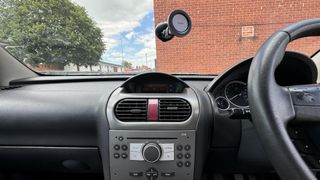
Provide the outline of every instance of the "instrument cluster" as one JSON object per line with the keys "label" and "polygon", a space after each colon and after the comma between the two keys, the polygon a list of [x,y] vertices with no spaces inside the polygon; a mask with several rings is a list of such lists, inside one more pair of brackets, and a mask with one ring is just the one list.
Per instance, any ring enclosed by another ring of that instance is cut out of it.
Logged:
{"label": "instrument cluster", "polygon": [[227,110],[231,108],[245,108],[249,106],[248,96],[247,87],[247,83],[242,81],[236,80],[235,81],[231,81],[227,83],[224,87],[224,89],[219,92],[218,95],[215,100],[216,100],[217,105],[220,110]]}

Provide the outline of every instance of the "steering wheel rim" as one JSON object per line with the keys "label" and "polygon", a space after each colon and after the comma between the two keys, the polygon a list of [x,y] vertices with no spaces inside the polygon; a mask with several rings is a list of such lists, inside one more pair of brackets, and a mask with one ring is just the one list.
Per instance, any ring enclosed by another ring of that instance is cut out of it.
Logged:
{"label": "steering wheel rim", "polygon": [[[320,36],[320,19],[309,19],[293,24],[275,33],[261,46],[252,62],[249,72],[248,83],[248,92],[250,108],[254,124],[256,128],[262,144],[271,162],[281,179],[290,180],[315,180],[317,179],[311,170],[306,164],[294,146],[286,130],[287,124],[297,118],[313,121],[320,117],[314,117],[311,111],[307,115],[301,111],[300,106],[298,109],[297,101],[293,94],[298,92],[303,94],[306,87],[282,87],[277,84],[275,80],[274,74],[277,67],[281,62],[284,56],[287,45],[291,42],[297,39],[310,36]],[[308,91],[317,92],[320,94],[319,88],[312,87],[308,87]]]}

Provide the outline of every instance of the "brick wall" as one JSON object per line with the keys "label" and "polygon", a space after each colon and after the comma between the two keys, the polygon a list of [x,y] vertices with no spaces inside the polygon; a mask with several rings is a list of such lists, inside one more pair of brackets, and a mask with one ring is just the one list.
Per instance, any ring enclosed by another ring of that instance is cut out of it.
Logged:
{"label": "brick wall", "polygon": [[[166,43],[164,43],[157,39],[156,43],[157,53],[157,70],[170,73],[186,72],[191,73],[209,73],[214,74],[221,73],[234,64],[253,56],[261,45],[272,33],[293,22],[304,19],[311,18],[320,17],[319,0],[154,0],[155,18],[156,23],[166,20],[171,11],[178,8],[187,11],[192,19],[193,25],[192,30],[189,35],[183,38],[176,38]],[[320,38],[312,37],[295,41],[289,45],[288,50],[293,50],[302,52],[307,55],[311,55],[320,48]],[[255,35],[251,38],[241,38],[241,26],[254,26]]]}

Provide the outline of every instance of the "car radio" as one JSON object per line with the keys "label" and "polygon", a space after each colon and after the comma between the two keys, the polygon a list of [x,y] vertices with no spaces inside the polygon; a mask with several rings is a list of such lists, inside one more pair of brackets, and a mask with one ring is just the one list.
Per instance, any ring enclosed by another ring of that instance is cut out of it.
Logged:
{"label": "car radio", "polygon": [[195,147],[195,131],[191,130],[183,131],[142,131],[120,130],[110,130],[109,139],[110,144],[109,148],[111,177],[112,180],[122,180],[139,179],[139,177],[142,179],[155,180],[164,178],[169,180],[192,180],[193,178]]}

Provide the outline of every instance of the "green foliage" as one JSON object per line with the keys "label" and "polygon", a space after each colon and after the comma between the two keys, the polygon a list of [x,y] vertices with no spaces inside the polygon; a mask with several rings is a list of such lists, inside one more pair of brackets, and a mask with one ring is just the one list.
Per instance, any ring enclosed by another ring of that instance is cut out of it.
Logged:
{"label": "green foliage", "polygon": [[0,42],[14,46],[10,50],[14,49],[13,53],[19,59],[34,66],[41,64],[39,63],[50,65],[65,65],[71,63],[81,66],[83,65],[88,66],[97,64],[101,58],[103,52],[105,48],[102,38],[103,36],[101,31],[89,17],[85,9],[67,0],[0,0]]}
{"label": "green foliage", "polygon": [[126,68],[132,68],[132,63],[127,61],[123,61],[123,62],[122,66]]}

